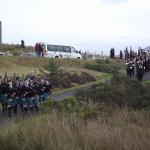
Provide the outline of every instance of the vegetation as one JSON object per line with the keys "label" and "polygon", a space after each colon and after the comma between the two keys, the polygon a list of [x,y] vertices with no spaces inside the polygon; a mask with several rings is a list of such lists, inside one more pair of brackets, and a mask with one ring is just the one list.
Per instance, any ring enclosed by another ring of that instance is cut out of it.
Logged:
{"label": "vegetation", "polygon": [[56,64],[54,59],[50,59],[49,62],[49,64],[44,67],[47,72],[42,71],[43,74],[51,81],[53,86],[57,88],[69,88],[73,85],[71,84],[86,84],[84,83],[95,81],[95,80],[94,76],[91,75],[85,72],[81,72],[80,74],[74,73],[70,73],[63,70]]}
{"label": "vegetation", "polygon": [[93,85],[90,89],[84,90],[80,90],[77,94],[77,99],[78,99],[85,102],[91,102],[103,104],[107,105],[112,105],[120,107],[120,108],[125,107],[131,108],[134,109],[147,109],[147,111],[150,107],[150,93],[148,92],[149,88],[149,86],[143,85],[139,82],[134,80],[132,80],[125,76],[117,76],[115,75],[112,80],[107,83],[99,83],[101,84]]}
{"label": "vegetation", "polygon": [[149,140],[150,138],[150,125],[149,127],[150,121],[149,114],[146,112],[142,112],[130,111],[126,109],[114,109],[109,111],[109,113],[101,112],[101,116],[96,119],[94,118],[83,120],[73,115],[66,116],[58,112],[53,111],[51,114],[33,118],[27,119],[12,126],[1,130],[0,133],[0,144],[2,150],[25,150],[23,149],[30,150],[39,150],[47,149],[45,150],[53,149],[75,150],[79,149],[88,150],[94,149],[97,150],[101,149],[102,150],[125,150],[123,149],[130,150],[148,150],[150,146]]}
{"label": "vegetation", "polygon": [[119,63],[119,62],[108,59],[104,60],[97,60],[96,63],[92,64],[90,63],[86,63],[85,68],[98,71],[103,72],[110,73],[114,73],[112,74],[118,73],[121,68],[121,63]]}
{"label": "vegetation", "polygon": [[[0,73],[5,75],[5,72],[12,73],[25,74],[32,73],[46,75],[53,83],[57,87],[64,89],[64,88],[73,87],[73,85],[80,85],[83,87],[85,86],[80,84],[86,83],[90,85],[94,82],[98,82],[89,89],[80,88],[75,96],[61,101],[54,101],[50,99],[42,104],[40,108],[40,115],[39,116],[24,118],[14,123],[7,124],[5,128],[1,128],[0,133],[0,144],[2,150],[47,150],[51,149],[78,150],[89,150],[93,149],[98,150],[148,150],[150,146],[150,99],[150,95],[149,91],[150,85],[147,81],[145,84],[132,80],[118,73],[122,68],[122,64],[117,60],[112,59],[100,60],[83,60],[61,59],[57,59],[16,57],[0,57]],[[20,48],[12,45],[18,53]],[[108,79],[108,81],[104,83],[97,83],[100,81]],[[13,47],[11,51],[15,52]],[[111,81],[112,74],[114,75]]]}
{"label": "vegetation", "polygon": [[34,51],[34,47],[30,46],[26,46],[25,48],[21,48],[21,45],[17,44],[0,44],[0,51],[9,52],[16,56],[19,55],[24,52],[33,52]]}

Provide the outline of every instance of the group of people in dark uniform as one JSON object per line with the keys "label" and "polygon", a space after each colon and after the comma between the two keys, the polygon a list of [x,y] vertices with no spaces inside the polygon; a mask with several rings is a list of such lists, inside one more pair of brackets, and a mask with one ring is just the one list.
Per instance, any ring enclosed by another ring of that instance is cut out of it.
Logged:
{"label": "group of people in dark uniform", "polygon": [[[39,105],[44,101],[45,101],[50,97],[51,93],[52,86],[49,80],[44,77],[37,77],[33,75],[28,75],[23,79],[18,76],[12,76],[14,77],[3,76],[5,77],[0,76],[0,104],[1,102],[3,112],[8,112],[8,115],[11,116],[13,111],[14,114],[17,114],[19,110],[21,113],[25,115],[29,112],[29,113],[33,113],[35,111],[37,114],[39,110]],[[20,110],[18,109],[19,107],[20,109]]]}
{"label": "group of people in dark uniform", "polygon": [[144,73],[149,71],[150,69],[150,53],[148,52],[146,52],[142,50],[140,50],[137,55],[133,55],[129,53],[129,55],[125,54],[126,55],[125,60],[126,58],[126,67],[127,75],[129,75],[131,77],[135,75],[135,71],[136,72],[136,76],[139,81],[142,81]]}

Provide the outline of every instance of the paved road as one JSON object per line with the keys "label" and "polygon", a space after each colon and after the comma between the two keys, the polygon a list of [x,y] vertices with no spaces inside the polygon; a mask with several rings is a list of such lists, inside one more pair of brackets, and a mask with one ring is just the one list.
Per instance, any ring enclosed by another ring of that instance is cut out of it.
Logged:
{"label": "paved road", "polygon": [[143,80],[150,80],[150,72],[146,72],[144,75]]}
{"label": "paved road", "polygon": [[58,100],[56,101],[62,100],[66,98],[74,96],[76,92],[76,90],[71,90],[73,91],[69,91],[57,94],[52,94],[51,98],[54,100]]}
{"label": "paved road", "polygon": [[[146,72],[143,77],[143,81],[148,80],[150,80],[150,71],[148,72]],[[132,77],[132,79],[137,80],[136,74],[136,72],[134,77]]]}

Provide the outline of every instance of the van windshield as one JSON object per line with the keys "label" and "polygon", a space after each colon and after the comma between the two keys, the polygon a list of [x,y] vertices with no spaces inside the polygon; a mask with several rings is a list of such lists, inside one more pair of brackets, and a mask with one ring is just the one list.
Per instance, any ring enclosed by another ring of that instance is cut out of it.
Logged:
{"label": "van windshield", "polygon": [[72,50],[74,53],[78,53],[78,51],[73,47],[72,46]]}

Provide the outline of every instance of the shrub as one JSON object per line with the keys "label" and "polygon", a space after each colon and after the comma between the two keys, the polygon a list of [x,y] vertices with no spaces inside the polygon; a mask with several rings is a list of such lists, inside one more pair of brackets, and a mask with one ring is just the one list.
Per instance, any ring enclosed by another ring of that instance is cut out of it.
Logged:
{"label": "shrub", "polygon": [[121,107],[127,107],[137,109],[137,108],[140,109],[149,108],[150,105],[148,93],[146,89],[140,82],[132,80],[124,76],[114,76],[112,80],[107,83],[102,83],[94,85],[90,88],[86,90],[81,90],[77,92],[76,96],[79,101],[84,101],[88,103],[91,102],[95,103],[104,104],[108,106],[113,105],[115,105]]}
{"label": "shrub", "polygon": [[[50,73],[45,73],[45,74],[49,79],[50,80],[51,80],[54,87],[65,88],[69,88],[71,87],[71,83],[83,84],[87,82],[95,81],[95,78],[91,75],[87,73],[83,72],[80,74],[75,73],[71,74],[60,69],[59,70],[59,66],[56,63],[54,59],[50,59],[49,64],[45,66],[45,69]],[[41,70],[43,74],[45,72]]]}
{"label": "shrub", "polygon": [[58,72],[59,66],[55,63],[54,59],[50,59],[49,62],[49,64],[44,67],[47,71],[49,71],[51,76],[53,76],[57,74]]}
{"label": "shrub", "polygon": [[54,110],[55,110],[62,113],[68,114],[73,113],[78,111],[79,107],[79,102],[73,97],[69,98],[67,98],[61,101],[57,101],[49,100],[43,103],[41,107],[41,109],[44,111],[48,111],[48,109],[51,113],[53,109]]}
{"label": "shrub", "polygon": [[150,110],[150,94],[146,94],[142,96],[139,97],[139,99],[138,97],[136,101],[134,101],[133,106],[135,109],[141,109],[146,110]]}
{"label": "shrub", "polygon": [[101,64],[95,63],[97,64],[91,64],[87,63],[85,66],[85,68],[98,71],[108,73],[117,73],[119,71],[120,67],[119,65],[115,64]]}

